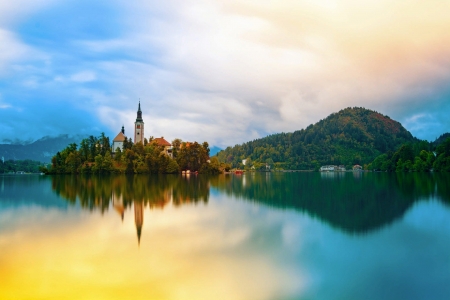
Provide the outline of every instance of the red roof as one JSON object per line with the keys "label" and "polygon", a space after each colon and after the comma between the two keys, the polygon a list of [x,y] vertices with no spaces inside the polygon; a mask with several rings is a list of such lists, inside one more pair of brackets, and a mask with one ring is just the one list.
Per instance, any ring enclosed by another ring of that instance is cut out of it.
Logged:
{"label": "red roof", "polygon": [[123,142],[126,138],[122,132],[118,132],[120,133],[114,138],[113,142]]}
{"label": "red roof", "polygon": [[171,146],[171,144],[162,137],[160,138],[154,138],[153,142],[155,142],[160,146]]}

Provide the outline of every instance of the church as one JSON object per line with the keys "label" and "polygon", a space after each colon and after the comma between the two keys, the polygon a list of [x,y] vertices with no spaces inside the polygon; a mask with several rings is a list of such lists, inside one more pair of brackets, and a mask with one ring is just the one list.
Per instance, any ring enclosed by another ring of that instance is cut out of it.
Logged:
{"label": "church", "polygon": [[[136,120],[134,124],[134,144],[140,143],[144,143],[144,122],[142,116],[141,106],[139,101]],[[124,125],[121,130],[113,140],[112,149],[113,153],[115,153],[118,147],[123,152],[123,144],[126,139]],[[172,149],[172,145],[162,137],[160,138],[156,138],[151,141],[156,143],[160,146],[163,146],[165,154],[172,158],[173,158]]]}

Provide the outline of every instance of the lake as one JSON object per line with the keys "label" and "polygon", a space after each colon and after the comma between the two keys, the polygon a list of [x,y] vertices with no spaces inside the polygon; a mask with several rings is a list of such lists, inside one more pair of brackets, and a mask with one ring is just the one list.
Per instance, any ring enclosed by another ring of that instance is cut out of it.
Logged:
{"label": "lake", "polygon": [[450,174],[397,174],[357,172],[333,173],[298,172],[294,173],[274,173],[208,176],[148,175],[95,177],[74,176],[0,175],[0,299],[346,299],[450,299]]}

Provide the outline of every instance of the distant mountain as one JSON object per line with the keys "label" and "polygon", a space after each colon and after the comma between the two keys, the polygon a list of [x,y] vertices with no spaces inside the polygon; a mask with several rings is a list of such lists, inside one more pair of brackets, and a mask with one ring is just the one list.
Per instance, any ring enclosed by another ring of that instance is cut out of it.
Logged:
{"label": "distant mountain", "polygon": [[433,142],[432,143],[433,146],[436,147],[440,145],[442,143],[448,138],[450,138],[450,133],[444,133]]}
{"label": "distant mountain", "polygon": [[235,167],[240,166],[242,159],[248,159],[254,164],[262,163],[290,169],[314,169],[321,165],[348,165],[369,163],[377,156],[388,151],[396,151],[399,146],[405,143],[419,141],[398,122],[377,112],[363,108],[354,107],[341,110],[314,124],[310,124],[307,128],[290,133],[280,133],[231,147],[219,152],[218,157],[220,161],[230,163]]}
{"label": "distant mountain", "polygon": [[28,144],[0,144],[0,159],[3,157],[5,161],[10,159],[17,160],[23,160],[28,159],[46,163],[50,163],[52,158],[57,152],[62,150],[72,143],[77,143],[78,145],[85,136],[78,135],[72,136],[65,134],[54,137],[47,136]]}

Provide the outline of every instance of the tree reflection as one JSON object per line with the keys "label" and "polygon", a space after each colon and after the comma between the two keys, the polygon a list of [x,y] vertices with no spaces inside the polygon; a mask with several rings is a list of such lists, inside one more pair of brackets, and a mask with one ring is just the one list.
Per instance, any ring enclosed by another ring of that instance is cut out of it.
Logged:
{"label": "tree reflection", "polygon": [[294,209],[318,218],[330,224],[334,227],[349,233],[364,233],[378,229],[389,224],[402,217],[415,201],[433,198],[442,200],[447,206],[450,202],[450,188],[448,184],[450,178],[449,174],[411,173],[377,173],[355,172],[336,172],[322,173],[301,172],[297,173],[273,173],[269,176],[266,174],[250,173],[240,176],[225,175],[210,181],[211,185],[228,195],[282,209]]}
{"label": "tree reflection", "polygon": [[52,176],[52,188],[56,194],[73,204],[79,203],[82,208],[92,211],[98,211],[102,214],[112,208],[119,213],[122,220],[124,219],[124,213],[133,206],[138,240],[139,244],[141,235],[143,223],[143,213],[145,208],[154,209],[162,209],[171,202],[175,206],[199,203],[207,203],[209,198],[209,182],[207,177],[196,176],[162,175],[158,176],[134,175],[128,176],[124,175],[120,176],[63,176]]}
{"label": "tree reflection", "polygon": [[328,223],[334,227],[349,233],[364,233],[378,229],[389,224],[402,217],[407,210],[418,200],[439,199],[449,206],[450,202],[450,187],[448,183],[450,178],[449,174],[417,173],[355,173],[351,172],[327,173],[299,172],[295,173],[249,173],[239,176],[229,174],[212,176],[146,175],[97,177],[93,176],[52,176],[52,186],[54,191],[71,203],[79,202],[82,208],[103,213],[111,208],[117,211],[122,220],[125,211],[134,208],[137,233],[139,242],[143,223],[143,210],[148,209],[162,209],[171,203],[174,206],[209,202],[210,186],[229,196],[281,209],[292,209],[303,212]]}

